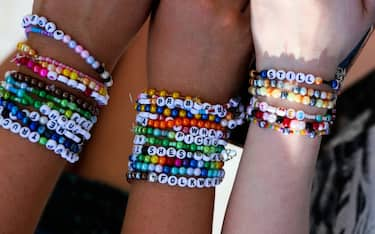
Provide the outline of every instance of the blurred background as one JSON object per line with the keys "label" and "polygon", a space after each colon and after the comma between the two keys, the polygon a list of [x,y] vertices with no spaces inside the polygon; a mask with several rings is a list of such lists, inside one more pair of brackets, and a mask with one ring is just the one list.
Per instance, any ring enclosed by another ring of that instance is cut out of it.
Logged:
{"label": "blurred background", "polygon": [[[3,61],[14,49],[17,42],[24,39],[23,31],[20,26],[20,22],[23,16],[31,12],[32,2],[31,0],[0,0],[0,26],[1,30],[0,41],[0,61]],[[225,209],[232,188],[233,182],[240,158],[240,156],[227,163],[225,167],[227,174],[224,183],[218,187],[215,208],[215,215],[213,228],[214,230],[213,234],[219,234],[220,232]],[[129,61],[124,69],[127,70],[127,74],[139,74],[139,70],[145,70],[145,49],[147,37],[147,23],[143,29],[132,44],[128,51],[124,56],[124,60]],[[375,67],[375,37],[373,36],[354,66],[349,75],[346,85],[350,85],[357,81]],[[237,150],[239,155],[242,153],[241,147],[231,146]],[[144,77],[139,77],[139,79],[146,79],[146,72],[142,72]],[[123,166],[125,170],[126,165]]]}

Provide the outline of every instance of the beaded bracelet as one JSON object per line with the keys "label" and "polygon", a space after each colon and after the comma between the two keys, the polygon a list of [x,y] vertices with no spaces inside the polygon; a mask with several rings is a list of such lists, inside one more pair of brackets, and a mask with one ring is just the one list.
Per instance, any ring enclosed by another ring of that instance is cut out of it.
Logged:
{"label": "beaded bracelet", "polygon": [[73,80],[77,80],[84,84],[94,91],[98,91],[101,95],[105,96],[108,94],[106,86],[102,83],[93,78],[86,74],[74,68],[52,58],[39,55],[36,50],[29,45],[23,42],[19,42],[17,45],[17,50],[22,54],[17,54],[15,58],[20,58],[18,59],[24,58],[28,59],[38,64],[43,68],[48,69],[49,73],[48,77],[55,80],[58,74],[62,74],[68,77]]}
{"label": "beaded bracelet", "polygon": [[[39,111],[45,115],[48,115],[49,118],[53,120],[63,121],[64,118],[72,120],[73,120],[80,126],[84,129],[89,131],[93,126],[95,122],[91,121],[90,121],[76,113],[74,113],[70,110],[59,109],[48,103],[44,105],[40,102],[35,102],[33,106],[36,109],[41,110]],[[26,100],[12,95],[0,86],[0,102],[3,101],[10,101],[18,103],[22,105],[27,106],[28,104]],[[59,113],[59,111],[62,115],[61,117]],[[53,109],[55,110],[50,110]]]}
{"label": "beaded bracelet", "polygon": [[312,98],[308,96],[297,95],[293,92],[284,92],[280,89],[274,88],[261,88],[249,87],[249,93],[255,96],[261,96],[270,97],[287,100],[291,102],[294,102],[299,103],[313,107],[328,109],[333,109],[336,103],[336,99],[335,101],[328,101],[320,99]]}
{"label": "beaded bracelet", "polygon": [[191,188],[210,188],[214,187],[218,185],[222,182],[222,178],[205,178],[183,177],[169,176],[165,173],[160,173],[160,174],[153,172],[149,173],[145,172],[128,172],[127,175],[127,179],[130,184],[135,180],[140,180],[147,181],[152,183],[167,184],[170,186],[176,186],[184,188],[186,187]]}
{"label": "beaded bracelet", "polygon": [[[69,138],[74,141],[78,144],[82,142],[81,138],[75,135],[76,134],[86,139],[86,140],[90,139],[91,135],[86,131],[79,127],[72,121],[63,120],[62,118],[54,119],[56,118],[49,118],[55,115],[42,115],[35,111],[31,112],[26,109],[21,110],[16,104],[8,100],[6,101],[0,98],[0,107],[6,108],[10,113],[9,117],[13,120],[18,120],[22,121],[22,123],[26,124],[32,122],[35,126],[35,124],[40,123],[41,125],[45,125],[48,129],[54,131],[58,134],[63,135]],[[34,127],[37,128],[37,126]]]}
{"label": "beaded bracelet", "polygon": [[306,119],[307,120],[311,120],[315,121],[320,122],[324,121],[329,122],[333,121],[335,118],[335,111],[331,110],[328,111],[330,112],[326,115],[314,115],[308,114],[301,110],[296,110],[292,108],[278,107],[272,106],[270,105],[266,102],[262,102],[258,101],[258,99],[254,97],[252,97],[250,101],[250,103],[249,107],[247,111],[248,115],[251,115],[253,112],[258,110],[264,113],[265,112],[274,115],[274,119],[276,119],[276,116],[282,117],[286,117],[292,120],[295,119],[301,121]]}
{"label": "beaded bracelet", "polygon": [[[185,127],[176,129],[172,129],[175,131],[172,133],[181,132],[185,134],[189,134],[193,136],[200,136],[204,138],[211,137],[209,138],[222,139],[227,139],[227,137],[223,131],[211,129],[210,130],[206,128],[199,128],[194,126],[192,127]],[[156,131],[164,134],[165,137],[165,133],[169,133],[166,129],[139,126],[135,126],[133,131],[137,134],[147,134],[151,135],[152,134]]]}
{"label": "beaded bracelet", "polygon": [[77,162],[79,160],[79,156],[75,153],[71,152],[68,150],[66,148],[63,144],[58,144],[55,140],[51,139],[48,140],[48,139],[47,135],[43,136],[42,136],[37,132],[33,132],[27,127],[21,127],[21,125],[17,122],[13,122],[13,121],[9,119],[5,119],[4,120],[2,116],[0,116],[0,125],[3,129],[8,130],[13,133],[16,134],[20,135],[22,138],[27,139],[32,143],[39,143],[40,145],[44,145],[48,150],[52,151],[56,154],[67,160],[68,162],[73,163]]}
{"label": "beaded bracelet", "polygon": [[62,111],[64,113],[68,110],[72,111],[74,114],[77,110],[76,114],[77,113],[81,114],[85,117],[89,119],[93,119],[91,118],[93,117],[90,112],[84,111],[74,105],[69,105],[65,106],[65,102],[59,102],[56,100],[47,100],[49,99],[43,100],[38,100],[28,95],[24,89],[18,89],[14,87],[10,84],[5,82],[2,82],[1,84],[3,88],[11,93],[15,94],[18,97],[25,101],[25,105],[31,105],[35,107],[37,102],[38,104],[36,105],[47,105],[51,107],[53,109],[58,109]]}
{"label": "beaded bracelet", "polygon": [[130,162],[129,165],[129,171],[135,171],[150,172],[163,173],[170,174],[176,176],[183,176],[209,178],[216,178],[214,177],[223,178],[225,175],[225,171],[221,169],[213,169],[209,170],[205,168],[182,167],[173,167],[165,165],[136,162]]}
{"label": "beaded bracelet", "polygon": [[[192,152],[186,151],[182,149],[177,149],[173,147],[168,147],[168,148],[160,146],[157,147],[152,145],[151,146],[135,145],[134,145],[132,151],[133,155],[138,155],[143,154],[159,156],[165,156],[173,158],[183,159],[187,158],[188,159],[202,160],[206,162],[214,161],[212,162],[221,161],[227,161],[228,159],[229,158],[225,158],[225,153],[222,153],[225,151],[229,154],[230,152],[229,150],[224,150],[224,151],[220,153],[205,154],[198,151]],[[236,155],[232,155],[233,157]]]}
{"label": "beaded bracelet", "polygon": [[186,167],[196,168],[217,169],[222,169],[224,165],[224,163],[219,161],[211,162],[207,162],[202,160],[188,159],[183,159],[167,157],[166,156],[146,155],[141,154],[139,155],[132,155],[129,157],[129,161],[134,162],[149,163],[154,164],[158,164],[162,166],[167,165],[165,166]]}
{"label": "beaded bracelet", "polygon": [[67,99],[68,101],[73,102],[80,106],[80,107],[89,111],[95,116],[99,116],[99,110],[97,106],[89,103],[82,99],[70,93],[59,88],[52,84],[51,85],[47,84],[42,81],[26,75],[22,73],[13,71],[8,71],[5,75],[5,79],[12,78],[17,81],[22,83],[26,83],[29,86],[36,88],[43,89],[51,95],[53,95],[59,98]]}
{"label": "beaded bracelet", "polygon": [[277,88],[283,90],[284,92],[288,91],[292,91],[297,95],[307,96],[315,98],[324,100],[333,101],[337,99],[337,94],[329,92],[317,90],[310,88],[303,87],[296,85],[291,84],[287,82],[281,81],[272,80],[254,79],[250,79],[249,83],[251,84],[249,85],[254,87],[261,88]]}
{"label": "beaded bracelet", "polygon": [[[71,139],[67,139],[70,138],[57,133],[47,128],[47,123],[42,121],[42,119],[39,121],[30,121],[30,119],[26,121],[27,117],[26,112],[19,111],[17,106],[9,102],[5,106],[3,101],[2,106],[3,108],[0,114],[2,116],[3,120],[8,119],[12,122],[6,121],[6,124],[12,124],[14,120],[14,122],[17,127],[18,128],[14,127],[14,131],[19,130],[23,127],[27,127],[30,131],[35,131],[41,136],[45,134],[53,135],[53,139],[59,141],[59,143],[63,145],[74,153],[78,153],[81,149],[80,144],[76,143]],[[4,126],[5,129],[8,125]],[[21,122],[19,123],[15,121]]]}
{"label": "beaded bracelet", "polygon": [[324,80],[320,77],[317,77],[313,76],[315,75],[302,73],[303,72],[296,73],[292,71],[288,71],[272,69],[267,69],[269,70],[263,70],[259,72],[255,70],[251,70],[250,73],[250,77],[254,78],[258,76],[264,79],[268,79],[272,80],[276,79],[281,80],[286,80],[291,82],[295,81],[300,84],[304,83],[310,85],[318,85],[325,84],[327,85],[334,90],[339,90],[341,86],[341,81],[336,79],[334,80],[328,81]]}
{"label": "beaded bracelet", "polygon": [[184,127],[194,127],[210,129],[221,131],[224,131],[225,127],[220,124],[215,123],[213,122],[200,120],[184,118],[178,118],[174,119],[172,118],[168,118],[161,120],[157,120],[149,119],[139,115],[137,115],[136,118],[136,123],[142,125],[140,126],[149,127],[164,129],[181,129]]}
{"label": "beaded bracelet", "polygon": [[[78,54],[84,59],[86,63],[90,65],[100,76],[103,81],[107,87],[111,87],[113,85],[113,81],[111,76],[109,72],[105,70],[104,65],[97,61],[84,47],[80,45],[75,41],[74,41],[70,35],[66,34],[61,30],[57,29],[56,24],[52,22],[47,20],[44,16],[41,17],[37,15],[28,15],[23,18],[22,22],[22,26],[25,28],[26,34],[33,33],[37,33],[41,35],[50,37],[58,41],[61,41]],[[39,28],[33,26],[35,26],[41,27]]]}
{"label": "beaded bracelet", "polygon": [[[330,132],[329,129],[323,130],[305,130],[307,129],[301,130],[293,130],[287,127],[284,127],[284,124],[280,124],[274,123],[273,124],[263,120],[259,120],[255,118],[252,118],[251,121],[255,124],[261,128],[266,129],[271,129],[279,132],[285,135],[296,135],[307,136],[311,138],[316,138],[314,137],[320,136],[329,135]],[[307,128],[308,124],[305,123]]]}
{"label": "beaded bracelet", "polygon": [[[142,135],[154,137],[159,138],[157,137],[162,137],[169,140],[173,140],[177,142],[182,142],[186,144],[191,144],[193,143],[199,146],[199,145],[212,146],[217,146],[221,145],[222,146],[226,146],[227,142],[221,139],[212,138],[206,137],[206,138],[199,136],[193,136],[189,134],[184,134],[183,132],[165,131],[161,131],[158,129],[154,129],[154,131],[150,134],[147,133]],[[141,132],[137,131],[134,132],[137,134],[141,134]]]}
{"label": "beaded bracelet", "polygon": [[2,86],[7,90],[14,90],[10,92],[12,92],[18,95],[19,97],[27,99],[30,103],[34,99],[29,95],[27,93],[33,94],[34,95],[45,100],[53,103],[63,108],[65,108],[69,109],[74,112],[78,113],[87,118],[90,119],[93,117],[91,112],[86,110],[81,109],[76,103],[70,102],[69,101],[65,99],[61,99],[47,93],[46,91],[30,87],[25,83],[21,84],[17,82],[15,82],[9,77],[7,77],[5,82],[2,82]]}
{"label": "beaded bracelet", "polygon": [[23,65],[24,66],[36,74],[42,77],[43,78],[47,78],[48,76],[48,79],[55,80],[77,90],[81,91],[83,93],[88,97],[92,97],[93,98],[97,101],[99,105],[106,105],[108,104],[109,96],[105,96],[101,95],[97,92],[87,88],[83,83],[80,83],[63,75],[58,75],[56,78],[54,75],[53,79],[49,74],[48,70],[34,63],[33,61],[26,58],[18,58],[14,59],[14,61],[19,66]]}

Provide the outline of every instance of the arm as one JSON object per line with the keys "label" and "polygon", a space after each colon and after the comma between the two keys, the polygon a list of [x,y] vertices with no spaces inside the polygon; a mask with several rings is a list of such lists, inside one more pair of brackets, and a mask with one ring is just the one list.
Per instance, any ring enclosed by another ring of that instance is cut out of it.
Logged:
{"label": "arm", "polygon": [[[38,221],[39,216],[52,189],[65,164],[63,160],[48,152],[41,147],[30,143],[4,131],[0,131],[0,138],[3,143],[0,152],[1,163],[0,182],[1,189],[0,204],[2,208],[0,228],[2,233],[31,233]],[[94,53],[96,57],[105,62],[109,69],[113,68],[129,41],[146,19],[150,8],[151,1],[113,1],[102,1],[93,3],[92,1],[35,1],[33,13],[47,16]],[[41,54],[50,56],[62,61],[90,74],[92,73],[90,68],[80,60],[78,56],[73,53],[63,45],[52,40],[33,35],[29,38],[29,43]],[[25,211],[21,216],[19,211]]]}
{"label": "arm", "polygon": [[[249,130],[243,156],[224,225],[224,233],[255,233],[309,233],[309,208],[311,184],[321,138],[311,139],[300,136],[284,136],[278,132],[260,129],[256,126],[252,125]],[[368,11],[365,11],[361,1],[294,1],[289,3],[274,1],[252,1],[252,27],[256,52],[258,70],[273,68],[316,74],[331,80],[339,63],[365,32],[373,21],[373,5],[366,1]],[[311,113],[324,113],[319,109],[297,105],[267,97],[266,101],[276,106],[283,106],[302,109]],[[269,14],[273,17],[261,17]]]}
{"label": "arm", "polygon": [[[241,9],[246,9],[247,1],[228,0],[222,1],[170,1],[166,0],[160,2],[159,8],[151,23],[149,51],[149,86],[159,90],[178,91],[185,95],[197,96],[212,103],[224,103],[236,92],[236,88],[241,83],[241,79],[246,72],[246,62],[249,58],[250,40],[250,34],[248,28],[248,11],[241,12]],[[134,182],[130,195],[123,232],[128,234],[157,233],[177,233],[181,234],[196,233],[211,233],[214,193],[214,189],[195,189],[172,187],[144,182]]]}

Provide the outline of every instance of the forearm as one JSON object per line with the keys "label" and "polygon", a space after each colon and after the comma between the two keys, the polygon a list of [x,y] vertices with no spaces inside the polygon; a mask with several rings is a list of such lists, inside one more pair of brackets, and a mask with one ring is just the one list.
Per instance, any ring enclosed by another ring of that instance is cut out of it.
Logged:
{"label": "forearm", "polygon": [[[0,182],[2,194],[0,198],[0,206],[2,207],[0,228],[2,233],[32,233],[46,201],[66,162],[42,147],[31,143],[7,132],[2,130],[0,134],[0,138],[3,143],[0,152],[1,163]],[[95,57],[104,62],[109,70],[113,68],[129,41],[146,19],[150,8],[151,1],[107,1],[70,1],[35,1],[33,13],[45,16],[56,23],[60,28],[74,37],[78,42],[86,47]],[[51,57],[70,65],[83,72],[94,75],[90,67],[82,61],[80,57],[60,42],[49,39],[36,35],[31,35],[27,42],[42,55]],[[20,216],[20,210],[24,212]],[[21,71],[26,72],[26,68]]]}
{"label": "forearm", "polygon": [[[231,233],[231,230],[236,230],[236,233],[277,233],[300,234],[309,232],[309,212],[311,187],[315,169],[315,165],[320,145],[321,138],[312,139],[305,136],[292,135],[286,136],[278,132],[268,129],[262,129],[255,125],[251,124],[233,191],[226,217],[224,228],[224,233]],[[329,77],[328,74],[334,74],[336,64],[326,63],[326,68],[316,66],[320,62],[306,63],[285,59],[265,59],[257,64],[259,70],[275,67],[280,67],[287,70],[302,71]],[[281,106],[303,110],[307,113],[320,114],[325,113],[322,110],[271,98],[266,98],[265,101],[275,106]],[[244,198],[248,201],[244,203]]]}

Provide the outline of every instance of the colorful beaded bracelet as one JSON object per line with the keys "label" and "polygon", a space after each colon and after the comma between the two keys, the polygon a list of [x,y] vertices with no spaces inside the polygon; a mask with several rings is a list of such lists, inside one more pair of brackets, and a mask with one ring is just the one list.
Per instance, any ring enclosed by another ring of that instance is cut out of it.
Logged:
{"label": "colorful beaded bracelet", "polygon": [[335,79],[336,80],[327,81],[323,79],[320,77],[315,77],[315,76],[311,74],[307,74],[300,72],[296,73],[292,71],[288,71],[272,69],[267,69],[269,70],[263,70],[259,72],[255,70],[251,70],[250,73],[250,77],[254,78],[258,76],[264,79],[268,79],[272,80],[276,79],[281,80],[286,80],[290,82],[294,82],[294,81],[301,84],[304,83],[310,85],[318,85],[325,84],[329,86],[331,88],[336,91],[340,89],[341,83],[340,81]]}
{"label": "colorful beaded bracelet", "polygon": [[65,99],[69,101],[69,102],[73,102],[75,103],[82,108],[91,112],[94,116],[98,116],[99,114],[99,109],[97,105],[91,104],[88,102],[64,90],[59,88],[52,84],[47,84],[42,81],[26,75],[22,73],[13,71],[9,71],[5,74],[5,78],[8,79],[9,77],[21,83],[25,83],[29,86],[40,89],[44,90],[51,95],[53,95],[59,98]]}
{"label": "colorful beaded bracelet", "polygon": [[209,170],[205,168],[180,167],[173,167],[165,165],[136,162],[130,162],[129,165],[129,171],[130,171],[153,172],[170,174],[176,176],[202,177],[203,178],[216,178],[214,177],[222,178],[226,175],[225,174],[224,170],[220,169],[213,169]]}
{"label": "colorful beaded bracelet", "polygon": [[[84,130],[75,124],[73,120],[69,121],[66,119],[58,117],[55,113],[51,113],[41,114],[35,111],[31,112],[26,109],[21,110],[14,102],[0,98],[0,106],[5,107],[10,111],[10,118],[13,120],[19,120],[26,124],[30,122],[39,123],[46,126],[50,130],[54,131],[59,134],[67,137],[74,141],[78,144],[82,142],[81,138],[88,140],[90,139],[91,135],[90,133]],[[76,136],[77,133],[80,137]]]}
{"label": "colorful beaded bracelet", "polygon": [[[10,84],[5,82],[1,82],[2,87],[9,92],[14,94],[18,97],[25,101],[26,101],[25,105],[35,106],[35,103],[39,103],[38,104],[51,106],[52,109],[59,109],[63,111],[64,113],[68,110],[72,111],[74,113],[78,113],[89,119],[93,118],[92,117],[91,113],[86,111],[83,111],[79,108],[74,105],[66,105],[65,107],[65,102],[60,101],[60,103],[57,99],[53,99],[53,96],[50,97],[54,100],[51,100],[45,96],[45,91],[42,96],[46,99],[42,100],[36,99],[28,95],[27,94],[27,90],[25,89],[20,89],[16,88]],[[41,95],[38,91],[39,97],[41,97]]]}
{"label": "colorful beaded bracelet", "polygon": [[139,180],[147,181],[152,183],[167,184],[170,186],[176,186],[184,188],[212,188],[218,186],[222,182],[222,178],[199,178],[189,177],[191,178],[183,177],[169,176],[163,172],[159,174],[154,172],[149,173],[147,172],[127,172],[127,179],[130,184],[134,181]]}
{"label": "colorful beaded bracelet", "polygon": [[39,64],[43,68],[48,69],[50,72],[49,77],[53,78],[57,76],[58,74],[62,74],[72,79],[73,80],[77,80],[84,84],[94,91],[98,92],[105,97],[108,93],[107,88],[104,84],[84,73],[74,68],[52,58],[39,55],[36,50],[29,45],[23,42],[19,42],[17,45],[17,51],[21,52],[21,54],[17,54],[15,58],[26,58],[33,61],[33,62]]}
{"label": "colorful beaded bracelet", "polygon": [[66,34],[61,30],[57,29],[56,24],[52,22],[47,20],[44,16],[41,17],[37,15],[28,15],[23,18],[22,22],[22,26],[25,28],[26,34],[33,33],[37,33],[41,35],[50,37],[58,41],[61,41],[78,54],[79,54],[81,58],[85,60],[85,62],[91,66],[100,76],[103,81],[107,87],[111,87],[113,84],[112,76],[110,74],[105,68],[103,64],[99,62],[81,45],[74,41],[70,35]]}
{"label": "colorful beaded bracelet", "polygon": [[26,58],[17,58],[13,60],[15,61],[18,66],[24,66],[29,69],[29,70],[42,77],[43,78],[47,78],[51,80],[55,80],[68,86],[69,87],[73,88],[80,91],[88,97],[94,98],[98,103],[100,105],[106,105],[108,104],[109,96],[105,96],[101,95],[97,92],[87,88],[83,83],[80,83],[76,80],[71,79],[63,75],[54,76],[54,77],[49,76],[50,74],[47,69],[43,68],[37,64],[36,65],[33,61]]}
{"label": "colorful beaded bracelet", "polygon": [[297,95],[293,92],[284,92],[280,89],[274,88],[261,88],[249,87],[249,90],[248,90],[251,95],[258,96],[271,97],[279,99],[287,100],[291,102],[294,102],[299,103],[313,107],[328,109],[333,109],[336,103],[336,99],[335,101],[328,101],[320,99],[312,98],[308,96]]}
{"label": "colorful beaded bracelet", "polygon": [[2,86],[7,90],[13,90],[10,92],[17,94],[20,98],[24,98],[26,99],[31,103],[33,99],[30,95],[26,94],[29,93],[39,98],[42,98],[43,100],[51,102],[63,108],[67,108],[76,113],[78,113],[87,118],[90,119],[92,118],[92,114],[90,111],[81,109],[77,104],[73,102],[69,102],[69,101],[65,99],[61,99],[47,93],[46,91],[30,87],[25,83],[22,84],[17,82],[14,82],[11,77],[7,77],[5,82],[2,82]]}
{"label": "colorful beaded bracelet", "polygon": [[39,143],[40,145],[44,145],[48,150],[52,151],[56,154],[67,160],[68,162],[73,163],[77,162],[79,160],[79,156],[77,154],[70,151],[66,149],[66,147],[62,144],[58,144],[56,140],[50,139],[49,139],[48,135],[41,136],[38,132],[32,131],[27,127],[21,127],[20,123],[16,122],[13,122],[13,121],[9,119],[4,119],[1,115],[0,118],[0,125],[3,129],[8,130],[13,133],[18,135],[25,139],[27,139],[32,143]]}
{"label": "colorful beaded bracelet", "polygon": [[150,163],[153,164],[159,164],[162,166],[167,165],[165,166],[178,167],[187,167],[196,168],[217,169],[222,169],[224,165],[224,163],[220,161],[211,162],[207,162],[202,160],[188,159],[182,159],[169,157],[165,156],[147,155],[139,154],[141,155],[131,155],[128,159],[132,162]]}
{"label": "colorful beaded bracelet", "polygon": [[[34,108],[38,110],[45,115],[48,115],[49,118],[53,120],[59,120],[63,121],[63,118],[73,120],[80,126],[84,129],[88,131],[93,127],[94,123],[94,122],[90,121],[76,113],[74,113],[70,110],[67,110],[56,108],[54,106],[49,103],[44,105],[40,102],[35,102],[33,106]],[[24,106],[28,106],[28,102],[24,99],[11,95],[11,94],[1,87],[0,88],[0,101],[10,101],[18,103]],[[61,113],[62,115],[59,114]]]}
{"label": "colorful beaded bracelet", "polygon": [[[274,123],[273,124],[263,120],[259,120],[255,118],[252,118],[251,121],[255,124],[261,128],[266,129],[271,129],[279,132],[285,135],[298,135],[307,136],[311,138],[316,138],[314,137],[320,136],[329,135],[330,132],[329,129],[325,130],[305,130],[307,129],[301,130],[293,130],[288,127],[284,127],[284,124],[280,124]],[[303,122],[307,125],[308,123]]]}
{"label": "colorful beaded bracelet", "polygon": [[[196,151],[197,152],[192,152],[186,151],[182,149],[177,149],[173,147],[165,148],[167,147],[157,146],[152,146],[134,145],[133,148],[133,152],[132,150],[133,155],[145,154],[159,156],[165,156],[173,158],[183,159],[187,158],[189,159],[202,160],[206,162],[215,161],[225,161],[228,159],[223,157],[226,155],[221,155],[224,153],[218,153],[206,154]],[[228,152],[225,153],[230,153],[229,151],[225,150],[226,151]]]}
{"label": "colorful beaded bracelet", "polygon": [[286,117],[292,120],[295,119],[300,121],[305,120],[311,120],[315,121],[320,122],[324,121],[329,122],[333,121],[335,118],[335,111],[331,110],[329,110],[327,115],[314,115],[308,114],[301,110],[296,110],[292,108],[281,107],[277,107],[269,105],[267,102],[262,102],[258,100],[254,97],[252,97],[249,106],[247,110],[248,115],[252,115],[253,111],[257,111],[266,112],[272,115],[274,115],[274,119],[276,119],[276,116],[281,117]]}
{"label": "colorful beaded bracelet", "polygon": [[[175,132],[181,132],[185,134],[189,134],[193,136],[200,136],[205,138],[209,137],[211,138],[222,139],[226,139],[226,137],[225,132],[218,130],[204,128],[192,127],[182,127],[184,128],[173,129],[175,134]],[[165,129],[148,127],[139,126],[135,126],[133,131],[137,134],[153,134],[155,131],[160,132],[167,131],[163,133],[167,133],[169,132]]]}
{"label": "colorful beaded bracelet", "polygon": [[139,127],[134,129],[133,128],[134,133],[138,135],[143,135],[155,137],[160,137],[178,142],[183,142],[186,144],[191,144],[193,143],[197,145],[216,146],[220,145],[224,146],[228,145],[226,141],[222,139],[214,137],[210,137],[194,136],[190,134],[186,134],[181,131],[176,132],[174,131],[169,131],[165,130],[155,129],[148,128],[143,131]]}
{"label": "colorful beaded bracelet", "polygon": [[258,88],[277,88],[282,90],[287,93],[289,91],[291,91],[297,95],[308,96],[313,98],[331,101],[333,101],[337,99],[337,94],[329,92],[314,89],[291,84],[287,82],[281,81],[271,80],[254,79],[250,79],[249,83],[251,84],[249,85]]}
{"label": "colorful beaded bracelet", "polygon": [[[34,131],[39,134],[39,140],[41,136],[51,136],[51,140],[52,139],[59,142],[59,144],[63,144],[68,150],[78,154],[81,150],[81,144],[75,143],[72,139],[68,139],[69,137],[57,133],[47,128],[47,123],[40,121],[30,121],[29,119],[25,121],[26,118],[28,118],[26,112],[21,112],[18,110],[16,110],[17,106],[9,102],[7,102],[4,107],[4,102],[1,103],[3,108],[0,114],[3,120],[3,127],[6,128],[10,127],[10,131],[14,131],[14,133],[18,133],[21,128],[24,127],[28,128],[30,131],[29,133]],[[34,138],[35,141],[37,142],[37,140]],[[45,141],[40,143],[45,143]]]}

